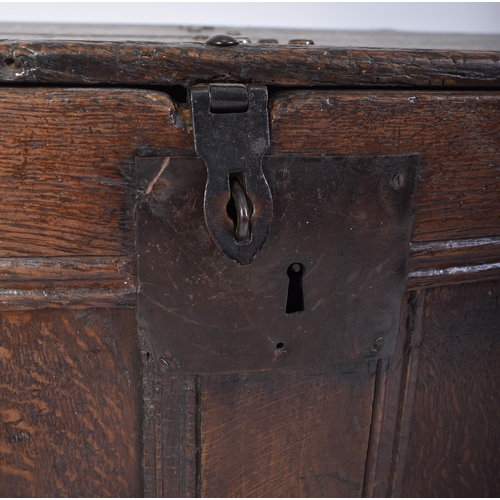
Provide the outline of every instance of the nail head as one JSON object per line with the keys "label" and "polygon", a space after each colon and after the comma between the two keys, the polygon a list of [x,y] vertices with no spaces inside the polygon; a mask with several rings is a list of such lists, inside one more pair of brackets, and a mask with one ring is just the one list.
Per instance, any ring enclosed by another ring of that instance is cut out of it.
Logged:
{"label": "nail head", "polygon": [[219,46],[233,46],[239,44],[238,40],[233,36],[226,34],[216,34],[207,39],[205,43],[206,45]]}
{"label": "nail head", "polygon": [[288,176],[288,171],[285,169],[279,169],[276,174],[276,178],[278,181],[282,181],[285,180]]}
{"label": "nail head", "polygon": [[314,45],[314,41],[310,39],[293,39],[289,41],[288,44],[293,45]]}
{"label": "nail head", "polygon": [[234,38],[241,44],[249,44],[253,42],[248,38],[248,37],[238,36]]}
{"label": "nail head", "polygon": [[393,177],[391,182],[394,188],[399,189],[404,186],[405,182],[405,179],[403,175],[404,174],[398,173]]}

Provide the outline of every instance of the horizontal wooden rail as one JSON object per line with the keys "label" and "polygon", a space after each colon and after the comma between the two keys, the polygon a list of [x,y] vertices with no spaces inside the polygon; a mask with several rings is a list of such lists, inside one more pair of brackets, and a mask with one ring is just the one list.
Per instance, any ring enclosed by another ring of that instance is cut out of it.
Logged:
{"label": "horizontal wooden rail", "polygon": [[166,85],[191,85],[201,81],[234,82],[287,86],[416,87],[462,88],[469,87],[500,87],[500,53],[492,51],[470,51],[464,58],[464,51],[447,50],[353,48],[322,46],[304,46],[243,44],[238,46],[221,48],[198,43],[97,42],[37,40],[27,39],[0,43],[0,82],[59,84]]}
{"label": "horizontal wooden rail", "polygon": [[[128,256],[102,256],[46,257],[34,258],[30,257],[0,258],[0,309],[33,309],[49,307],[135,307],[137,290],[135,258],[132,254]],[[461,283],[500,279],[500,237],[444,241],[412,244],[410,251],[408,289],[412,290]]]}

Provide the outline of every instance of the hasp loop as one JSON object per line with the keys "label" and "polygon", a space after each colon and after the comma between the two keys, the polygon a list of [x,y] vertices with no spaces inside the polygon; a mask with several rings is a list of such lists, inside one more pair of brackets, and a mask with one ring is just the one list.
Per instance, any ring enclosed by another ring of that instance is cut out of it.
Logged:
{"label": "hasp loop", "polygon": [[[242,265],[250,264],[265,244],[269,233],[273,212],[273,202],[270,188],[262,170],[262,159],[270,144],[267,88],[263,86],[248,86],[236,84],[212,84],[191,88],[190,95],[196,152],[203,159],[207,169],[207,180],[204,197],[204,209],[206,225],[212,238],[221,251],[230,258]],[[236,209],[236,225],[228,214],[227,206],[233,197]]]}

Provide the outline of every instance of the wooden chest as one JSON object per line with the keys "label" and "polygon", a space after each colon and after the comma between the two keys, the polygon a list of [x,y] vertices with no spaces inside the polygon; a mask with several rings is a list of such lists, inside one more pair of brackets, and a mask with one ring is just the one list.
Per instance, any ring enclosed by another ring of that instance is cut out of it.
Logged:
{"label": "wooden chest", "polygon": [[[5,496],[205,496],[209,497],[500,496],[500,37],[343,33],[150,27],[0,25],[3,34],[0,46],[0,206],[0,495]],[[195,96],[212,99],[209,118],[199,118]],[[248,214],[247,236],[232,236],[232,223],[242,229]]]}

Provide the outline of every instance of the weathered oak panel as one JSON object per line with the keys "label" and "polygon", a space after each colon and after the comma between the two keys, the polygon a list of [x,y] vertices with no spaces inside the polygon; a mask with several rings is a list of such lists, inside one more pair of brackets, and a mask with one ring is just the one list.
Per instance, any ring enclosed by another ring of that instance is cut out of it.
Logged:
{"label": "weathered oak panel", "polygon": [[372,409],[374,376],[368,373],[367,366],[362,364],[359,373],[343,374],[329,370],[304,371],[247,375],[212,376],[203,378],[201,405],[201,495],[209,497],[306,497],[361,496]]}
{"label": "weathered oak panel", "polygon": [[199,392],[200,376],[191,376],[164,375],[152,367],[153,361],[145,348],[143,354],[146,358],[144,375],[143,398],[144,424],[143,428],[144,456],[144,497],[167,497],[182,498],[199,496]]}
{"label": "weathered oak panel", "polygon": [[347,91],[298,91],[278,93],[272,102],[271,115],[271,154],[371,155],[421,153],[421,179],[417,195],[413,242],[498,236],[500,229],[500,95],[495,93],[437,92],[431,93]]}
{"label": "weathered oak panel", "polygon": [[426,290],[407,293],[402,303],[399,334],[393,356],[378,361],[376,381],[374,395],[373,415],[371,427],[363,496],[370,497],[389,497],[393,495],[396,484],[400,484],[405,465],[418,364],[418,348],[422,332],[422,319]]}
{"label": "weathered oak panel", "polygon": [[394,491],[395,496],[426,497],[498,497],[500,491],[500,281],[434,289],[427,292],[424,316],[423,333],[420,347],[418,373],[409,444],[401,490]]}
{"label": "weathered oak panel", "polygon": [[322,46],[297,46],[269,44],[244,44],[228,47],[216,47],[194,42],[174,43],[110,41],[106,42],[88,41],[31,40],[22,39],[0,43],[0,81],[21,83],[141,85],[192,85],[199,82],[229,82],[289,86],[416,87],[429,88],[500,87],[500,52],[488,51],[357,48]]}
{"label": "weathered oak panel", "polygon": [[160,148],[188,151],[193,148],[192,141],[181,126],[182,118],[168,96],[162,93],[119,89],[71,89],[11,88],[0,90],[0,119],[2,126],[0,133],[0,207],[2,214],[0,225],[0,257],[30,256],[99,255],[117,255],[132,254],[134,242],[133,213],[135,186],[133,171],[134,157],[144,151],[150,152]]}
{"label": "weathered oak panel", "polygon": [[130,257],[112,256],[78,257],[26,257],[0,258],[0,309],[12,310],[16,309],[39,309],[47,307],[90,307],[94,306],[105,307],[112,305],[132,307],[136,301],[135,263]]}
{"label": "weathered oak panel", "polygon": [[[72,291],[67,287],[74,274],[65,264],[60,265],[60,274],[40,270],[49,264],[6,260],[1,268],[16,268],[8,276],[26,275],[26,265],[34,279],[31,283],[20,284],[6,275],[2,307],[30,307],[34,304],[59,305],[66,302],[93,305],[103,302],[131,306],[134,302],[134,230],[133,213],[135,190],[132,173],[135,155],[194,154],[188,109],[176,106],[164,93],[121,89],[59,89],[9,88],[0,93],[2,128],[0,135],[0,187],[5,193],[0,202],[4,214],[1,223],[0,258],[23,257],[79,256],[84,260],[73,262],[89,278]],[[498,273],[498,242],[493,239],[499,235],[500,183],[498,150],[500,133],[499,107],[500,99],[495,93],[428,93],[357,91],[302,91],[276,94],[271,101],[272,137],[271,154],[391,154],[417,152],[421,153],[422,177],[418,194],[413,247],[410,259],[410,283],[411,288],[495,277]],[[89,256],[112,256],[124,256],[131,264],[102,280],[102,264],[90,265]],[[419,243],[432,242],[435,247],[418,247]],[[91,285],[92,280],[100,283],[100,288]]]}
{"label": "weathered oak panel", "polygon": [[0,316],[0,496],[54,497],[52,496],[141,496],[140,438],[141,408],[139,393],[139,356],[135,338],[135,319],[133,310],[93,309],[80,310],[48,310],[21,312],[2,312]]}
{"label": "weathered oak panel", "polygon": [[[443,287],[447,284],[498,278],[500,271],[500,95],[500,56],[498,38],[489,38],[482,51],[442,50],[409,49],[353,48],[265,44],[220,48],[203,45],[205,30],[176,30],[184,44],[164,43],[156,27],[153,41],[126,42],[123,33],[114,42],[30,40],[0,42],[0,81],[6,84],[155,86],[166,92],[113,88],[37,88],[25,86],[0,89],[0,209],[0,373],[0,495],[10,496],[319,496],[402,495],[435,496],[499,496],[500,406],[499,378],[500,282]],[[139,156],[194,155],[188,106],[174,103],[165,92],[185,97],[185,87],[203,81],[269,84],[272,144],[269,155],[378,155],[420,153],[421,177],[410,258],[409,289],[442,287],[410,292],[405,299],[396,356],[379,361],[376,384],[373,364],[347,368],[203,377],[166,375],[136,328],[134,310],[106,309],[107,305],[135,306],[134,157]],[[277,92],[278,86],[326,87],[324,91],[308,90]],[[140,387],[140,350],[144,369]],[[331,90],[335,87],[371,90]]]}

